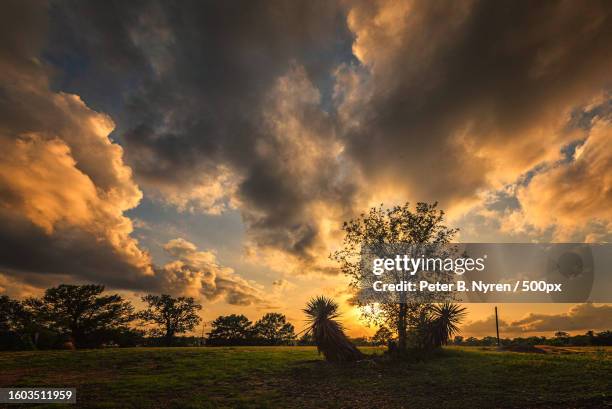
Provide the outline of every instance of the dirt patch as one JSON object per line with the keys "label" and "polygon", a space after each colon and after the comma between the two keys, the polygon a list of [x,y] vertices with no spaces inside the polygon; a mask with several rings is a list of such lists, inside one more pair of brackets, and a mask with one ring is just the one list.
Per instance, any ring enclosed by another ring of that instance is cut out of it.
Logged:
{"label": "dirt patch", "polygon": [[553,346],[547,345],[537,345],[536,347],[541,349],[545,351],[546,353],[555,354],[578,354],[583,353],[589,351],[581,351],[579,348],[578,350],[570,348]]}
{"label": "dirt patch", "polygon": [[20,379],[26,377],[32,373],[32,370],[28,369],[15,369],[11,370],[4,370],[0,371],[0,387],[6,387],[13,386],[19,383]]}

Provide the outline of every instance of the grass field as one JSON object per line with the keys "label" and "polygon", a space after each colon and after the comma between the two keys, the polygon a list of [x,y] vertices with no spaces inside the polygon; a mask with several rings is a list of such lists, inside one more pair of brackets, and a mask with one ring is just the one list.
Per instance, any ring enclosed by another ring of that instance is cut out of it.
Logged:
{"label": "grass field", "polygon": [[[556,354],[528,354],[469,348],[447,348],[439,355],[425,360],[401,364],[372,360],[344,366],[334,366],[324,363],[313,347],[228,347],[224,348],[150,348],[72,351],[0,352],[0,387],[17,386],[68,386],[77,388],[78,407],[97,408],[207,408],[228,407],[235,408],[281,407],[314,408],[432,408],[529,407],[548,408],[571,407],[604,407],[612,405],[612,349],[583,349]],[[365,352],[378,355],[382,350],[364,348]]]}

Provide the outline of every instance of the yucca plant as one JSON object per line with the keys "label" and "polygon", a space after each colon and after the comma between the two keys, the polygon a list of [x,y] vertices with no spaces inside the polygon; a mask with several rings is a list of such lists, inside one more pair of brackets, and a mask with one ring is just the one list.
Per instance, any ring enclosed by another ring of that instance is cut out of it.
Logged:
{"label": "yucca plant", "polygon": [[318,349],[319,353],[323,353],[326,360],[330,362],[342,362],[355,361],[363,358],[363,354],[352,344],[344,333],[342,325],[335,319],[339,317],[338,304],[333,300],[323,296],[319,296],[311,299],[303,310],[307,317],[308,325],[306,329],[306,334],[312,334]]}
{"label": "yucca plant", "polygon": [[458,304],[451,303],[447,302],[442,304],[436,304],[431,307],[430,316],[430,331],[431,342],[433,347],[439,347],[443,345],[447,345],[452,336],[459,332],[458,323],[459,325],[466,315],[466,308],[462,307]]}

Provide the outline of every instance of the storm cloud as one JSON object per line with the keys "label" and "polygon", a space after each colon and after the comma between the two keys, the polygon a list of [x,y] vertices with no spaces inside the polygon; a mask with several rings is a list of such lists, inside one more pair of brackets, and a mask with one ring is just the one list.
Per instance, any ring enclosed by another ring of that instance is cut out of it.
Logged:
{"label": "storm cloud", "polygon": [[[607,305],[579,304],[571,307],[566,313],[553,314],[531,313],[520,319],[509,322],[504,320],[499,319],[499,329],[502,334],[508,334],[516,336],[531,333],[554,332],[561,331],[576,332],[594,330],[608,330],[612,317],[612,307]],[[484,319],[470,322],[460,327],[462,332],[471,335],[478,335],[478,336],[495,334],[495,316],[493,315]]]}
{"label": "storm cloud", "polygon": [[[214,300],[223,295],[229,304],[246,305],[262,302],[263,298],[257,296],[257,289],[228,269],[218,265],[211,253],[207,260],[197,258],[210,253],[183,250],[180,254],[176,252],[177,245],[166,248],[176,260],[164,266],[156,266],[149,255],[132,236],[133,222],[123,213],[138,205],[143,195],[133,178],[132,170],[124,161],[124,149],[108,137],[115,125],[111,118],[88,107],[78,95],[55,91],[50,88],[48,68],[37,59],[38,50],[34,47],[15,47],[2,54],[0,60],[3,76],[0,98],[0,144],[3,154],[0,173],[0,269],[4,290],[10,292],[19,281],[26,288],[38,288],[55,284],[59,281],[100,282],[115,288],[145,291],[198,294]],[[36,35],[35,29],[45,26],[44,10],[36,3],[6,4],[3,25],[9,39],[28,39],[33,44],[42,44],[43,30]],[[17,21],[26,21],[24,25],[13,23]]]}
{"label": "storm cloud", "polygon": [[[232,207],[241,211],[253,248],[275,250],[286,256],[312,262],[335,235],[326,232],[314,213],[330,214],[329,222],[337,224],[368,205],[382,201],[439,200],[446,209],[461,211],[477,203],[483,191],[501,188],[541,164],[560,160],[563,147],[586,136],[571,124],[572,112],[583,110],[611,84],[612,54],[608,45],[612,39],[611,8],[607,2],[580,3],[550,2],[543,3],[466,1],[450,4],[419,1],[333,2],[272,2],[217,3],[189,2],[172,3],[79,2],[56,5],[50,61],[78,54],[96,69],[78,71],[63,81],[84,95],[93,94],[91,77],[122,96],[123,110],[117,115],[119,139],[126,149],[126,160],[144,192],[182,210],[217,214]],[[104,98],[96,97],[93,102],[104,105]]]}
{"label": "storm cloud", "polygon": [[595,240],[603,236],[583,227],[595,222],[600,230],[610,229],[610,159],[605,150],[611,134],[608,113],[592,106],[606,106],[612,79],[612,6],[606,1],[580,2],[466,1],[449,3],[380,1],[121,2],[117,1],[6,2],[2,16],[0,112],[0,143],[7,158],[0,166],[0,271],[11,277],[44,274],[102,281],[119,288],[200,292],[203,296],[240,305],[264,302],[258,288],[210,258],[205,265],[192,259],[209,254],[186,241],[164,246],[172,261],[158,266],[134,237],[132,221],[127,215],[144,197],[185,212],[217,215],[227,211],[239,211],[245,228],[245,252],[279,273],[338,273],[326,257],[339,240],[341,223],[373,204],[439,200],[443,207],[457,214],[480,205],[487,194],[503,189],[517,205],[512,212],[489,212],[490,217],[505,219],[500,226],[528,226],[538,234],[552,227],[563,238],[580,228],[580,239]]}
{"label": "storm cloud", "polygon": [[344,99],[339,109],[347,125],[344,131],[347,149],[375,184],[372,189],[403,183],[406,196],[427,200],[438,200],[448,209],[472,203],[482,190],[500,188],[541,163],[559,159],[563,146],[580,137],[568,125],[571,113],[589,103],[610,85],[612,60],[609,43],[612,39],[611,8],[608,2],[578,3],[556,2],[505,2],[469,1],[448,3],[428,2],[363,1],[351,8],[348,16],[349,26],[356,36],[353,51],[364,67],[360,70],[344,69],[340,74],[348,86],[338,91]]}

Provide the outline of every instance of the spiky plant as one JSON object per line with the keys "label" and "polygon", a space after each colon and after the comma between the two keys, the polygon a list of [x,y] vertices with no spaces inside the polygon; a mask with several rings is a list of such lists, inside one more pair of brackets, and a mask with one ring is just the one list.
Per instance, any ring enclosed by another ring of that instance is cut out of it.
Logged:
{"label": "spiky plant", "polygon": [[452,336],[459,332],[458,323],[459,325],[466,315],[466,308],[462,307],[458,304],[448,302],[446,303],[433,305],[431,308],[430,323],[430,334],[433,346],[434,347],[438,347],[443,345],[447,345]]}
{"label": "spiky plant", "polygon": [[308,325],[305,332],[312,334],[318,349],[319,353],[323,353],[326,360],[330,362],[343,362],[359,360],[363,358],[363,354],[352,344],[344,333],[342,325],[335,319],[339,317],[338,304],[333,300],[324,296],[319,296],[311,299],[303,310],[307,317]]}

